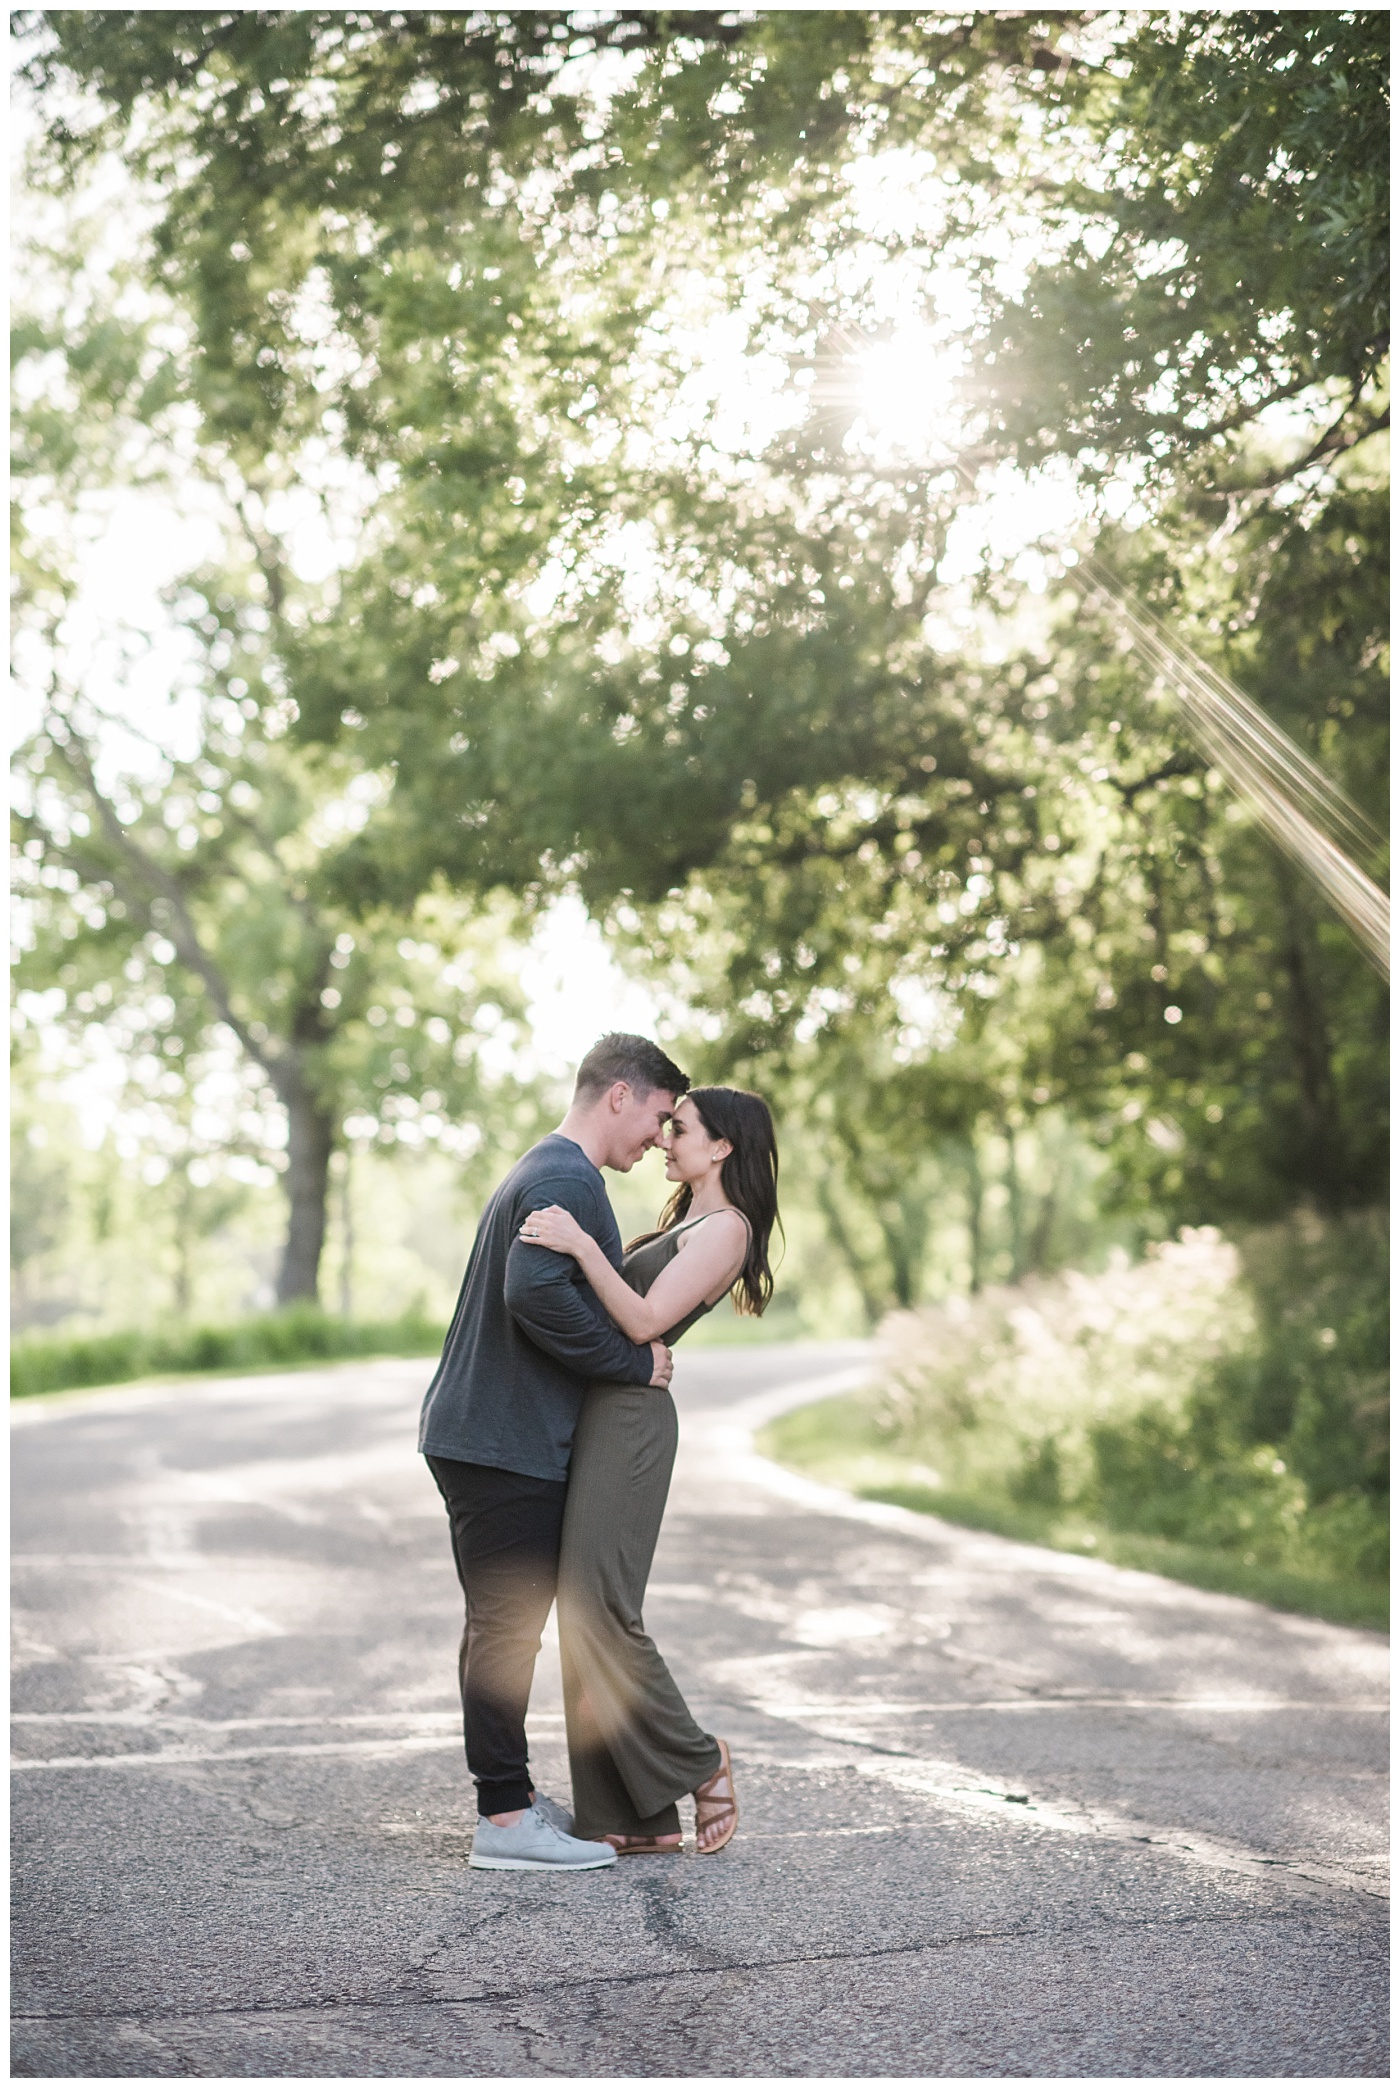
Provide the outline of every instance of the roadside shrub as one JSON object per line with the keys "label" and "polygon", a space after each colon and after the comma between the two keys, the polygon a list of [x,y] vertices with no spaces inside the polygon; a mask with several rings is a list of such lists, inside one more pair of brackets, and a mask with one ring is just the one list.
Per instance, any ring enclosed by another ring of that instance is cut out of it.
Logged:
{"label": "roadside shrub", "polygon": [[1071,1272],[932,1310],[896,1314],[882,1328],[886,1371],[874,1414],[889,1450],[935,1468],[940,1487],[1035,1512],[1074,1511],[1105,1529],[1232,1553],[1244,1562],[1333,1578],[1375,1581],[1387,1572],[1388,1264],[1385,1223],[1378,1213],[1356,1213],[1323,1222],[1308,1213],[1230,1244],[1209,1227],[1184,1233],[1131,1267],[1121,1255],[1097,1278]]}
{"label": "roadside shrub", "polygon": [[1070,1271],[927,1309],[891,1315],[880,1331],[885,1365],[877,1417],[885,1433],[938,1466],[948,1485],[1001,1484],[1016,1498],[1046,1503],[1076,1498],[1092,1482],[1092,1429],[1147,1409],[1179,1418],[1202,1367],[1231,1352],[1247,1335],[1251,1311],[1239,1286],[1239,1254],[1213,1228],[1199,1228],[1149,1251],[1136,1265],[1119,1249],[1097,1277]]}
{"label": "roadside shrub", "polygon": [[1149,1409],[1123,1423],[1101,1425],[1090,1432],[1094,1471],[1080,1503],[1112,1528],[1250,1552],[1257,1561],[1279,1561],[1295,1548],[1297,1535],[1307,1504],[1305,1491],[1270,1445],[1253,1448],[1203,1440],[1189,1415],[1182,1421]]}
{"label": "roadside shrub", "polygon": [[1254,1305],[1255,1337],[1202,1387],[1199,1403],[1247,1441],[1272,1442],[1305,1484],[1312,1507],[1356,1491],[1380,1503],[1388,1494],[1389,1233],[1383,1213],[1358,1211],[1322,1222],[1309,1213],[1246,1237],[1241,1244],[1242,1277]]}
{"label": "roadside shrub", "polygon": [[11,1351],[11,1397],[20,1398],[53,1391],[119,1383],[150,1375],[246,1368],[316,1359],[382,1354],[432,1354],[440,1347],[445,1330],[414,1309],[396,1321],[376,1323],[344,1321],[307,1304],[223,1325],[126,1330],[89,1336],[32,1338],[15,1344]]}
{"label": "roadside shrub", "polygon": [[1054,1508],[1064,1505],[1063,1468],[1059,1438],[1053,1434],[1048,1434],[1023,1446],[1020,1462],[1008,1479],[1007,1489],[1012,1499],[1023,1506]]}

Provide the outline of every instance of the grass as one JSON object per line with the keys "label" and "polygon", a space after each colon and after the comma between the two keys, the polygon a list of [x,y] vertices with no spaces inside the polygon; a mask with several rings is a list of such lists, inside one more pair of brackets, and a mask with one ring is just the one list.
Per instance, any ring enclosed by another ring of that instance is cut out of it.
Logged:
{"label": "grass", "polygon": [[444,1328],[412,1312],[395,1321],[371,1323],[341,1320],[309,1307],[296,1307],[223,1325],[179,1326],[119,1330],[88,1336],[30,1337],[11,1348],[11,1398],[22,1399],[64,1390],[113,1385],[149,1378],[264,1370],[358,1356],[436,1354],[443,1340]]}
{"label": "grass", "polygon": [[855,1393],[814,1403],[779,1418],[758,1434],[757,1446],[765,1456],[814,1478],[843,1487],[860,1499],[884,1502],[978,1530],[1163,1576],[1206,1590],[1241,1596],[1275,1608],[1347,1625],[1387,1630],[1390,1596],[1386,1582],[1332,1578],[1250,1558],[1235,1551],[1120,1530],[1069,1508],[1045,1508],[1020,1503],[990,1488],[971,1493],[942,1486],[935,1473],[900,1456],[877,1434],[869,1406]]}
{"label": "grass", "polygon": [[[179,1326],[116,1330],[92,1335],[35,1337],[19,1340],[11,1349],[11,1399],[26,1399],[66,1390],[106,1387],[141,1380],[224,1375],[311,1366],[318,1362],[376,1355],[431,1356],[440,1351],[446,1329],[414,1312],[389,1322],[348,1322],[314,1309],[297,1307],[221,1325]],[[739,1346],[801,1339],[806,1332],[794,1312],[759,1321],[732,1315],[727,1307],[693,1330],[691,1347]]]}
{"label": "grass", "polygon": [[736,1314],[727,1300],[722,1300],[714,1310],[698,1321],[684,1338],[686,1348],[745,1347],[817,1339],[796,1307],[785,1299],[778,1299],[761,1318]]}

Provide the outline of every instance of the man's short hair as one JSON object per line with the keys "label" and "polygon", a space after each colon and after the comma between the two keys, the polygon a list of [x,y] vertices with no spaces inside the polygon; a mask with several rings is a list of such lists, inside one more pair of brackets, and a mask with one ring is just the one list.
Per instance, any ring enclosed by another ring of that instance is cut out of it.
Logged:
{"label": "man's short hair", "polygon": [[575,1098],[594,1098],[620,1081],[627,1083],[639,1098],[658,1090],[669,1092],[679,1099],[689,1089],[689,1079],[659,1047],[644,1037],[627,1033],[609,1033],[592,1046],[577,1069]]}

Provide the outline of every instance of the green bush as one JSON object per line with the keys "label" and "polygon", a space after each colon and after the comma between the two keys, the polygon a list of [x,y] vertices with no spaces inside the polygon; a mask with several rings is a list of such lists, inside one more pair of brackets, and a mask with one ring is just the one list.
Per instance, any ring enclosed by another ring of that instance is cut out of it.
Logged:
{"label": "green bush", "polygon": [[1125,1423],[1099,1425],[1090,1432],[1095,1475],[1080,1500],[1111,1528],[1217,1547],[1250,1551],[1256,1559],[1279,1560],[1293,1550],[1307,1505],[1304,1489],[1270,1445],[1250,1449],[1235,1443],[1202,1443],[1189,1418],[1181,1426],[1159,1411],[1146,1410]]}
{"label": "green bush", "polygon": [[[1173,1435],[1187,1423],[1190,1393],[1203,1372],[1239,1353],[1250,1333],[1251,1313],[1235,1248],[1212,1229],[1202,1228],[1155,1248],[1136,1266],[1120,1250],[1097,1276],[1074,1271],[983,1292],[936,1309],[894,1314],[881,1331],[886,1364],[877,1412],[890,1444],[937,1467],[944,1485],[966,1493],[995,1489],[1024,1504],[1046,1506],[1075,1501],[1095,1484],[1094,1442],[1100,1439],[1106,1457],[1118,1431],[1139,1429],[1143,1414],[1158,1416],[1158,1432]],[[1125,1445],[1122,1455],[1162,1455],[1156,1443],[1131,1454]]]}
{"label": "green bush", "polygon": [[1242,1280],[1253,1300],[1255,1329],[1251,1342],[1202,1387],[1196,1399],[1201,1417],[1249,1442],[1272,1444],[1306,1487],[1310,1507],[1357,1492],[1381,1504],[1388,1495],[1389,1231],[1382,1213],[1360,1212],[1321,1222],[1305,1214],[1288,1224],[1250,1235],[1241,1242]]}
{"label": "green bush", "polygon": [[58,1390],[113,1384],[145,1376],[261,1367],[308,1360],[386,1354],[432,1355],[441,1345],[444,1329],[414,1310],[395,1321],[377,1323],[344,1321],[305,1304],[223,1325],[125,1330],[89,1336],[30,1338],[11,1348],[11,1397],[21,1398]]}
{"label": "green bush", "polygon": [[1388,1565],[1387,1424],[1388,1258],[1384,1219],[1366,1211],[1321,1221],[1306,1214],[1231,1244],[1205,1228],[1153,1251],[1136,1267],[1118,1258],[1098,1277],[1071,1271],[941,1308],[894,1315],[883,1330],[884,1378],[872,1394],[787,1417],[769,1432],[773,1454],[869,1497],[920,1506],[955,1521],[1074,1549],[1347,1621],[1381,1621]]}
{"label": "green bush", "polygon": [[1244,1341],[1201,1373],[1178,1416],[1153,1406],[1089,1430],[1094,1474],[1081,1499],[1110,1526],[1239,1552],[1253,1563],[1304,1564],[1311,1571],[1371,1580],[1388,1571],[1388,1239],[1381,1216],[1363,1211],[1322,1222],[1306,1213],[1240,1242],[1240,1286],[1251,1301],[1251,1329]]}

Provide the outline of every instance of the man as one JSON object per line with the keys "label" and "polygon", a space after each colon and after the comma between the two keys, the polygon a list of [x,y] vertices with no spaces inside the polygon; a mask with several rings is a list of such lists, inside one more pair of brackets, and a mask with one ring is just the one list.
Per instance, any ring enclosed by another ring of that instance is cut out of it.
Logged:
{"label": "man", "polygon": [[487,1869],[581,1869],[603,1867],[616,1859],[610,1845],[573,1838],[567,1816],[535,1793],[529,1777],[525,1717],[541,1634],[554,1598],[570,1451],[585,1386],[594,1377],[665,1388],[671,1377],[671,1354],[661,1342],[633,1345],[607,1317],[574,1258],[519,1243],[524,1217],[551,1204],[563,1205],[620,1267],[622,1244],[599,1169],[626,1172],[655,1144],[690,1082],[659,1048],[642,1037],[618,1033],[601,1038],[580,1064],[572,1106],[560,1127],[528,1152],[496,1190],[481,1220],[441,1362],[425,1397],[419,1443],[450,1513],[454,1559],[467,1606],[459,1666],[467,1762],[477,1788],[478,1822],[470,1864]]}

